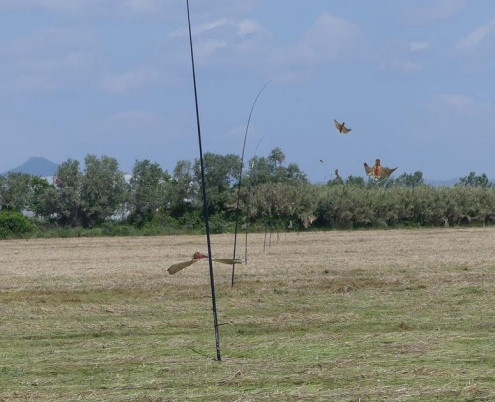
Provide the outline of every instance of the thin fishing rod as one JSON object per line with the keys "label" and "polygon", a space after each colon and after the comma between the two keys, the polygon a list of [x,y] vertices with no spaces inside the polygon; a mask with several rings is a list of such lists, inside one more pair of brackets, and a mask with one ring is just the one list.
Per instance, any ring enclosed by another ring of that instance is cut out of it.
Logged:
{"label": "thin fishing rod", "polygon": [[196,117],[200,159],[202,188],[203,200],[203,204],[207,242],[209,269],[210,283],[212,299],[212,305],[214,322],[215,340],[217,361],[221,361],[219,330],[217,314],[216,300],[213,265],[211,247],[208,208],[205,179],[203,154],[202,147],[200,123],[198,101],[196,80],[194,58],[192,39],[190,15],[189,0],[186,0],[188,20],[189,38],[192,69],[195,103]]}
{"label": "thin fishing rod", "polygon": [[[241,158],[241,163],[239,177],[238,182],[237,201],[236,205],[235,228],[234,241],[233,258],[235,261],[236,255],[236,250],[238,227],[239,215],[239,211],[240,197],[242,176],[244,160],[246,142],[251,118],[256,102],[266,86],[272,81],[270,80],[264,84],[258,93],[252,105],[249,115],[246,127],[244,138],[242,151]],[[234,287],[235,269],[235,262],[232,266],[232,275],[231,286]]]}

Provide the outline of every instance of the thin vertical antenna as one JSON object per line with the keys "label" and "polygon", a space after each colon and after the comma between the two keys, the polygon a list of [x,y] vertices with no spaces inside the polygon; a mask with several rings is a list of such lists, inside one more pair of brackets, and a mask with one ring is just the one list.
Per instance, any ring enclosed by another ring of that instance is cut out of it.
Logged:
{"label": "thin vertical antenna", "polygon": [[[234,261],[236,257],[236,249],[238,228],[239,214],[240,195],[244,160],[246,141],[250,122],[254,107],[259,97],[264,89],[272,80],[266,82],[257,95],[252,105],[249,115],[246,127],[244,138],[242,151],[241,158],[241,164],[238,182],[237,197],[236,209],[235,224],[234,244],[233,255]],[[235,262],[232,266],[232,275],[231,286],[234,287],[235,275]]]}
{"label": "thin vertical antenna", "polygon": [[217,360],[221,362],[220,343],[217,313],[213,266],[212,259],[209,222],[205,178],[201,136],[198,101],[196,80],[192,38],[189,5],[189,0],[186,0],[187,7],[188,21],[189,36],[192,70],[194,90],[197,127],[199,148],[201,171],[203,202],[204,215],[207,240],[209,267],[210,284],[211,290],[215,337],[216,352]]}

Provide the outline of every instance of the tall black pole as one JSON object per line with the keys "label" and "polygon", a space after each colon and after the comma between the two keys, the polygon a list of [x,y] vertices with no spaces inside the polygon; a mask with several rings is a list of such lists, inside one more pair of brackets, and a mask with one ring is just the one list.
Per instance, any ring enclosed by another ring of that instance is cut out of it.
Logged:
{"label": "tall black pole", "polygon": [[188,21],[189,36],[192,70],[194,88],[196,116],[198,137],[200,159],[202,187],[203,201],[203,205],[206,231],[209,266],[210,285],[211,289],[214,325],[216,352],[217,360],[221,361],[220,345],[219,330],[217,314],[215,289],[214,276],[211,248],[210,233],[209,225],[208,208],[205,179],[204,166],[199,115],[198,101],[196,80],[191,28],[189,5],[189,0],[186,0],[187,7]]}
{"label": "tall black pole", "polygon": [[[236,248],[238,228],[239,214],[240,195],[244,160],[246,141],[250,122],[254,107],[259,97],[264,89],[271,81],[267,81],[264,85],[260,90],[257,95],[252,105],[249,115],[246,127],[244,138],[242,151],[241,158],[241,163],[239,177],[238,181],[237,198],[236,208],[235,225],[234,243],[233,256],[234,261],[236,257]],[[232,273],[231,286],[234,287],[235,275],[235,262],[232,266]]]}

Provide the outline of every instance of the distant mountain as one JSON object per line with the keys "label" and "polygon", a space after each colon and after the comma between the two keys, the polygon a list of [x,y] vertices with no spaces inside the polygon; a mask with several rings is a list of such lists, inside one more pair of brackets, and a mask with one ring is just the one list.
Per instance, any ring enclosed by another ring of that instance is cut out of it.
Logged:
{"label": "distant mountain", "polygon": [[31,175],[44,177],[56,175],[55,174],[58,168],[58,164],[52,162],[45,158],[41,157],[31,157],[21,165],[15,168],[11,169],[7,172],[3,173],[4,174],[11,172],[18,173],[23,173]]}

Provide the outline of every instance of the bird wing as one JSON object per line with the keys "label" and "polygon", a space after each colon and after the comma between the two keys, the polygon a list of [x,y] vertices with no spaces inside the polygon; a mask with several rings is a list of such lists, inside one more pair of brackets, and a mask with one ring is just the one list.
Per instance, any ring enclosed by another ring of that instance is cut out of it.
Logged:
{"label": "bird wing", "polygon": [[365,171],[368,176],[372,175],[373,171],[373,169],[366,163],[364,163],[364,167]]}
{"label": "bird wing", "polygon": [[194,259],[188,261],[175,264],[169,267],[167,271],[172,275],[176,273],[189,266],[198,261],[198,259]]}
{"label": "bird wing", "polygon": [[235,259],[227,258],[225,259],[213,259],[214,262],[217,262],[225,264],[242,264],[242,261],[239,259]]}
{"label": "bird wing", "polygon": [[342,125],[343,124],[341,124],[336,120],[334,118],[334,124],[338,131],[339,130],[340,132]]}
{"label": "bird wing", "polygon": [[390,176],[397,168],[398,167],[394,168],[381,167],[380,176],[382,178],[386,178]]}
{"label": "bird wing", "polygon": [[344,126],[346,125],[342,125],[341,130],[340,128],[340,132],[343,134],[346,134],[350,132],[352,130],[347,128],[347,127]]}

